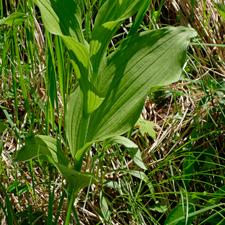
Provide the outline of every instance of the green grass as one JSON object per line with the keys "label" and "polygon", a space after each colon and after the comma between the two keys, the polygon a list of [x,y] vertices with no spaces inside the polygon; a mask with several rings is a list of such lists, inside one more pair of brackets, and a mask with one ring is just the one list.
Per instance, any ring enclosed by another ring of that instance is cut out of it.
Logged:
{"label": "green grass", "polygon": [[[205,46],[206,40],[203,34],[203,40],[192,40],[199,45],[191,45],[188,50],[186,65],[179,83],[173,84],[168,87],[162,87],[150,93],[142,113],[143,119],[155,122],[156,140],[152,139],[148,134],[143,135],[136,126],[126,135],[138,145],[148,169],[145,173],[135,165],[124,147],[117,145],[111,148],[106,148],[103,143],[96,143],[92,146],[91,151],[86,154],[82,170],[92,172],[104,178],[100,183],[91,185],[78,193],[75,204],[71,206],[71,211],[76,213],[80,224],[178,224],[173,222],[180,219],[182,224],[223,224],[225,220],[224,206],[225,186],[224,168],[225,162],[224,148],[225,114],[224,106],[225,84],[224,76],[220,74],[225,65],[220,55],[221,48],[217,48],[212,56],[211,51],[213,47]],[[71,157],[69,152],[64,130],[64,114],[69,95],[73,89],[76,79],[70,60],[69,55],[60,37],[53,36],[44,29],[38,9],[28,0],[22,0],[14,7],[10,1],[5,9],[10,15],[13,11],[28,13],[29,19],[25,24],[18,27],[0,26],[0,136],[0,150],[1,154],[0,161],[1,180],[0,185],[0,221],[10,224],[64,224],[67,217],[67,193],[63,179],[58,173],[55,167],[38,158],[25,163],[15,163],[14,158],[16,152],[31,133],[50,135],[61,141],[64,153]],[[144,19],[140,26],[134,26],[130,31],[131,23],[138,20],[131,18],[123,24],[109,46],[108,52],[113,51],[124,37],[126,28],[129,35],[138,31],[158,28],[169,25],[179,25],[179,21],[183,21],[179,12],[175,12],[171,5],[163,6],[163,1],[153,1],[149,9],[138,14],[136,18]],[[99,8],[105,1],[80,1],[83,12],[83,28],[85,39],[89,40],[92,23]],[[208,26],[210,18],[206,13],[206,8],[203,3],[203,13],[204,21],[202,25],[192,24],[201,33],[202,27],[219,35],[223,30],[222,26],[216,29]],[[1,18],[6,15],[1,7]],[[225,46],[217,39],[215,43]],[[40,39],[43,35],[44,40]]]}

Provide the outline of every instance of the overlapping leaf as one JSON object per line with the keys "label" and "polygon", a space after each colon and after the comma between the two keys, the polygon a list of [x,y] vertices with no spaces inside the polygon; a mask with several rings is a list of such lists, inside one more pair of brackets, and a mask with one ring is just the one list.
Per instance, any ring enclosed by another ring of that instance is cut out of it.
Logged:
{"label": "overlapping leaf", "polygon": [[28,16],[22,13],[20,13],[16,12],[12,14],[6,18],[2,19],[0,19],[0,25],[6,24],[11,26],[15,26],[19,25],[25,21],[28,17]]}
{"label": "overlapping leaf", "polygon": [[100,9],[98,13],[94,24],[94,28],[92,32],[92,37],[90,43],[90,59],[92,63],[93,69],[92,83],[96,86],[96,80],[100,78],[98,78],[99,67],[101,63],[106,50],[113,36],[116,32],[124,20],[130,17],[136,13],[139,9],[143,3],[143,0],[132,0],[134,1],[126,0],[107,0],[104,4]]}
{"label": "overlapping leaf", "polygon": [[74,190],[77,192],[81,189],[89,185],[90,184],[99,182],[99,180],[94,177],[92,173],[84,172],[79,172],[73,169],[67,167],[61,164],[57,166],[62,175],[66,178],[69,183],[69,189]]}
{"label": "overlapping leaf", "polygon": [[66,178],[69,183],[69,185],[73,187],[73,189],[78,191],[86,186],[91,182],[97,182],[98,180],[90,173],[82,173],[74,170],[66,157],[63,154],[60,147],[60,144],[55,138],[47,136],[41,135],[35,135],[37,136],[31,135],[33,136],[28,137],[25,142],[25,146],[19,151],[15,160],[16,161],[18,162],[23,161],[27,161],[36,157],[40,157],[42,159],[55,165],[58,169],[61,174]]}
{"label": "overlapping leaf", "polygon": [[61,37],[67,47],[72,61],[74,66],[77,78],[80,84],[82,97],[84,99],[83,104],[83,114],[89,114],[93,112],[100,105],[104,98],[95,88],[88,80],[88,71],[92,72],[92,67],[89,62],[88,49],[89,49],[88,45],[84,39],[81,24],[81,12],[79,7],[77,3],[73,1],[69,0],[35,0],[40,9],[45,27],[48,31]]}
{"label": "overlapping leaf", "polygon": [[92,115],[90,119],[87,137],[87,143],[91,140],[101,140],[109,137],[113,135],[121,135],[130,129],[136,122],[140,114],[147,95],[151,87],[167,85],[178,80],[181,74],[186,55],[186,50],[191,37],[195,36],[196,32],[192,29],[182,27],[174,28],[171,27],[142,33],[134,36],[124,41],[117,51],[107,58],[101,69],[102,77],[100,87],[101,91],[106,95],[105,99],[102,104]]}
{"label": "overlapping leaf", "polygon": [[[127,18],[133,15],[140,8],[143,3],[141,0],[108,0],[101,8],[96,18],[91,40],[90,45],[90,54],[88,45],[84,39],[81,26],[81,12],[76,2],[68,0],[35,0],[41,11],[43,21],[46,28],[49,32],[61,36],[69,51],[76,73],[79,83],[75,90],[70,96],[67,106],[65,122],[66,122],[66,131],[71,151],[75,164],[79,164],[78,171],[81,167],[82,159],[87,147],[93,142],[120,135],[128,131],[136,122],[141,112],[146,97],[150,89],[155,86],[160,86],[167,85],[179,79],[186,54],[186,49],[189,42],[190,38],[196,35],[194,30],[187,28],[168,28],[145,32],[131,37],[125,40],[117,50],[102,61],[104,55],[108,44],[122,22]],[[87,78],[92,78],[92,84]],[[92,65],[94,74],[92,77]]]}
{"label": "overlapping leaf", "polygon": [[35,2],[38,6],[41,12],[43,22],[44,22],[45,27],[50,33],[55,34],[61,36],[69,36],[80,42],[82,44],[84,44],[84,38],[81,25],[81,13],[80,9],[75,1],[67,0],[35,0]]}
{"label": "overlapping leaf", "polygon": [[46,160],[54,164],[61,164],[67,166],[69,166],[69,162],[67,158],[64,155],[61,150],[60,145],[56,139],[52,137],[43,135],[32,135],[25,140],[25,144],[18,153],[15,160],[18,162],[25,161],[27,161],[36,157],[41,156],[39,157],[46,156],[45,160]]}
{"label": "overlapping leaf", "polygon": [[[87,125],[83,144],[90,143],[123,134],[133,127],[140,114],[147,95],[151,87],[167,85],[178,80],[180,76],[185,58],[187,46],[191,37],[196,35],[195,30],[187,28],[180,27],[178,28],[168,28],[145,32],[134,36],[124,41],[117,51],[109,56],[102,65],[101,70],[102,77],[100,85],[100,89],[105,96],[105,98],[101,105],[89,116]],[[78,121],[73,113],[81,106],[74,104],[78,96],[77,91],[70,95],[66,118],[74,117],[73,121]],[[76,150],[75,162],[81,163],[83,155],[87,148],[78,149],[82,147],[77,145],[79,136],[73,136],[73,146]],[[78,123],[74,124],[71,120],[67,125],[66,130],[68,134],[71,132],[75,134],[79,128]],[[82,122],[82,116],[79,115],[79,126]]]}

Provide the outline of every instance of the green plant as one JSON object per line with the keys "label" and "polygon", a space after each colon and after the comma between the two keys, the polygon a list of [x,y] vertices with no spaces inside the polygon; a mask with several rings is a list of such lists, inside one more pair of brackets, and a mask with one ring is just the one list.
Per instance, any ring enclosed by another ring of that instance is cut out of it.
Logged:
{"label": "green plant", "polygon": [[[93,182],[98,182],[98,178],[94,174],[81,171],[84,154],[94,142],[104,141],[104,146],[118,143],[128,145],[129,153],[134,160],[141,168],[146,169],[138,149],[130,140],[119,136],[130,130],[138,119],[147,95],[152,87],[167,85],[178,80],[186,57],[186,51],[190,38],[196,36],[196,32],[192,29],[183,27],[168,27],[163,29],[148,31],[136,34],[142,15],[138,14],[138,21],[130,28],[130,34],[113,53],[106,55],[107,48],[112,38],[120,26],[125,20],[133,15],[139,10],[145,12],[142,8],[143,1],[139,0],[132,1],[128,0],[109,0],[104,3],[97,14],[89,43],[85,40],[82,29],[81,10],[76,2],[69,0],[36,0],[35,2],[40,9],[45,28],[51,33],[60,37],[63,41],[67,48],[75,71],[77,82],[74,90],[70,95],[66,106],[65,119],[65,130],[73,160],[73,166],[63,154],[60,142],[52,137],[40,135],[32,135],[26,139],[24,147],[17,154],[16,161],[26,161],[38,157],[55,165],[67,181],[67,189],[70,194],[69,201],[68,220],[70,215],[70,209],[78,191]],[[54,106],[54,101],[50,104]],[[13,21],[17,20],[16,16]]]}

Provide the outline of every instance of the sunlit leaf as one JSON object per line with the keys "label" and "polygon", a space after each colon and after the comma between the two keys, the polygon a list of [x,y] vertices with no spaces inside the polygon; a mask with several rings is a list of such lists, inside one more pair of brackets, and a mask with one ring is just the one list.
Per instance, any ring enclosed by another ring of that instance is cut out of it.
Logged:
{"label": "sunlit leaf", "polygon": [[3,19],[0,19],[0,25],[6,24],[11,26],[15,26],[19,25],[25,21],[27,21],[25,20],[29,17],[28,16],[22,13],[16,12],[14,13],[13,13],[9,16]]}
{"label": "sunlit leaf", "polygon": [[181,27],[176,28],[166,28],[158,30],[144,32],[134,36],[124,41],[115,53],[111,54],[106,60],[101,69],[102,77],[100,87],[101,92],[105,94],[105,99],[102,104],[91,116],[88,130],[87,141],[96,140],[101,140],[113,136],[120,135],[131,129],[139,117],[147,95],[151,87],[158,86],[164,86],[169,84],[178,80],[182,71],[182,67],[186,57],[186,50],[191,37],[195,36],[196,32],[192,29]]}
{"label": "sunlit leaf", "polygon": [[93,111],[97,109],[104,99],[104,97],[101,93],[97,91],[93,85],[89,82],[88,77],[88,71],[92,72],[92,67],[89,61],[88,51],[89,47],[84,39],[81,24],[81,13],[78,5],[76,2],[67,0],[55,0],[57,1],[49,0],[37,0],[36,2],[40,9],[42,16],[43,21],[46,29],[50,32],[61,37],[67,47],[71,59],[76,72],[76,76],[78,80],[80,85],[82,98],[84,99],[83,104],[83,114],[89,114],[93,112]]}
{"label": "sunlit leaf", "polygon": [[60,147],[60,144],[55,138],[47,136],[41,135],[32,135],[25,140],[25,145],[21,148],[16,157],[15,160],[17,162],[27,161],[34,158],[39,156],[41,157],[46,156],[45,160],[46,160],[54,164],[59,163],[57,164],[62,164],[66,166],[69,166],[69,162],[65,156],[64,156]]}
{"label": "sunlit leaf", "polygon": [[145,120],[141,118],[139,118],[135,125],[138,126],[139,126],[139,130],[142,135],[145,136],[147,134],[148,134],[154,139],[156,139],[156,134],[154,129],[152,128],[156,125],[153,122]]}
{"label": "sunlit leaf", "polygon": [[69,185],[68,189],[70,190],[74,190],[77,192],[81,189],[89,185],[90,184],[99,182],[99,180],[95,178],[93,174],[92,173],[84,172],[79,172],[73,169],[67,167],[67,166],[60,164],[58,164],[56,165],[62,175],[66,178],[69,183]]}
{"label": "sunlit leaf", "polygon": [[41,12],[43,22],[47,30],[51,33],[62,36],[69,36],[77,40],[82,44],[84,44],[84,38],[81,25],[81,12],[79,7],[76,2],[77,1],[65,0],[36,0],[36,4],[37,4]]}
{"label": "sunlit leaf", "polygon": [[99,76],[99,67],[101,63],[106,50],[113,36],[116,32],[124,20],[130,17],[135,14],[142,5],[144,0],[132,0],[134,1],[126,0],[107,0],[100,9],[98,13],[94,24],[94,28],[92,32],[92,37],[90,41],[90,58],[93,68],[93,72],[92,81],[94,85]]}
{"label": "sunlit leaf", "polygon": [[[125,40],[117,50],[106,58],[101,68],[102,78],[100,82],[100,90],[106,96],[102,103],[89,117],[84,119],[83,115],[80,115],[83,102],[79,97],[79,88],[70,96],[66,114],[66,119],[67,125],[66,129],[67,135],[71,137],[70,141],[70,145],[76,153],[75,160],[75,164],[81,164],[83,155],[87,149],[78,144],[80,139],[84,139],[83,145],[123,134],[133,127],[138,119],[147,96],[151,87],[158,86],[164,86],[169,84],[178,80],[182,71],[182,67],[185,60],[187,45],[189,44],[190,38],[196,35],[196,32],[192,29],[181,27],[176,28],[166,28],[158,30],[144,32]],[[81,136],[73,134],[81,132],[82,123],[88,125],[85,132]]]}

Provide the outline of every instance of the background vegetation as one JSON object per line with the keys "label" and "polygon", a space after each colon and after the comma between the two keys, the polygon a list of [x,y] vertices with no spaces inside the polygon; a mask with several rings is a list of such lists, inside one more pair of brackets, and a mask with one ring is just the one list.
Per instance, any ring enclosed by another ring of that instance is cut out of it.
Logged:
{"label": "background vegetation", "polygon": [[[96,143],[85,157],[83,171],[96,170],[105,178],[102,183],[94,184],[80,191],[74,206],[77,211],[80,224],[225,224],[225,186],[224,167],[225,163],[224,146],[225,98],[225,67],[224,54],[225,8],[223,2],[207,0],[177,0],[165,1],[153,0],[138,31],[162,28],[168,26],[192,26],[200,36],[193,40],[189,48],[185,65],[180,81],[167,87],[162,87],[151,92],[146,100],[141,116],[144,120],[153,122],[156,135],[154,140],[154,133],[147,122],[135,127],[125,135],[138,145],[148,170],[141,173],[130,158],[125,148],[118,145],[102,153],[102,143]],[[63,114],[68,96],[72,90],[76,81],[69,56],[60,38],[52,36],[44,29],[38,8],[30,0],[12,1],[0,0],[1,8],[1,19],[15,12],[27,13],[29,20],[20,27],[0,26],[0,156],[0,220],[2,224],[64,224],[67,206],[65,184],[62,178],[54,167],[38,159],[32,160],[26,163],[15,163],[14,158],[15,152],[21,148],[26,137],[33,133],[49,135],[60,139],[66,151],[67,145],[65,139]],[[98,10],[105,0],[84,1],[80,1],[83,16],[84,36],[88,39]],[[113,52],[127,34],[135,16],[125,21],[111,41],[108,52]]]}

